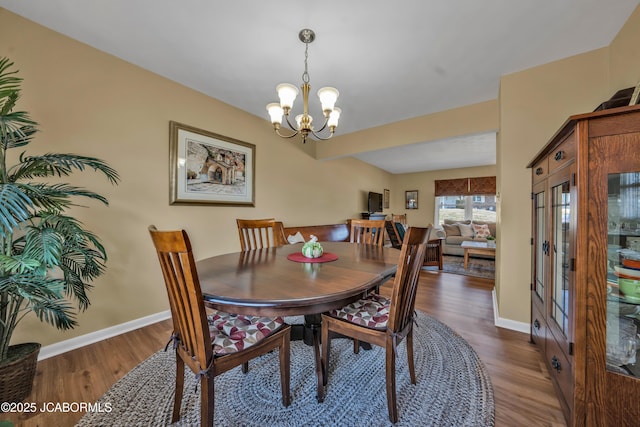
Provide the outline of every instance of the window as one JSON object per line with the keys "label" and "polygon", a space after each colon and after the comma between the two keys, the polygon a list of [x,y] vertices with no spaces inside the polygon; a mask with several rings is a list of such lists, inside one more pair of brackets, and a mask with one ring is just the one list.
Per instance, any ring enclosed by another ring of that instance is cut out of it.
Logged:
{"label": "window", "polygon": [[495,196],[475,196],[444,196],[436,197],[434,220],[435,224],[443,224],[445,219],[457,221],[472,220],[481,221],[496,222],[496,200]]}
{"label": "window", "polygon": [[435,180],[435,203],[434,224],[443,224],[445,219],[457,221],[470,220],[496,222],[496,177],[492,177],[482,177],[440,180]]}

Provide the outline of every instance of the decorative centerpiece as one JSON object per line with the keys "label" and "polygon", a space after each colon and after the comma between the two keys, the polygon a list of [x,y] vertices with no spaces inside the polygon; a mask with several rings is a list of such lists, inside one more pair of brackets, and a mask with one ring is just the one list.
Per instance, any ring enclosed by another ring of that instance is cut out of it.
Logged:
{"label": "decorative centerpiece", "polygon": [[495,237],[491,235],[490,235],[486,237],[487,242],[487,246],[490,247],[496,247],[496,244]]}
{"label": "decorative centerpiece", "polygon": [[309,242],[304,243],[301,251],[302,255],[308,258],[320,258],[323,254],[323,249],[321,245],[317,241],[317,237],[311,234]]}

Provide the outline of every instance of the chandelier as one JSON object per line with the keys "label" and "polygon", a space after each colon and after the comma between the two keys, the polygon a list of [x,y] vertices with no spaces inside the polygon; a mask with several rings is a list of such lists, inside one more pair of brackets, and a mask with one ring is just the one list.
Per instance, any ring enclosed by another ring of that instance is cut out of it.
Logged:
{"label": "chandelier", "polygon": [[[301,86],[303,98],[303,113],[295,117],[295,126],[290,122],[290,112],[295,99],[299,92],[297,87],[288,83],[279,84],[276,89],[281,103],[271,103],[266,106],[276,133],[283,138],[291,138],[299,134],[302,136],[303,143],[306,143],[307,138],[310,134],[323,141],[332,137],[337,126],[341,111],[335,104],[339,95],[338,90],[332,87],[322,87],[318,92],[324,116],[324,124],[316,131],[313,126],[313,118],[308,112],[308,101],[310,89],[308,69],[308,45],[315,40],[315,32],[309,29],[304,29],[299,32],[299,38],[305,45],[305,52],[304,71],[302,75],[303,82]],[[294,133],[283,134],[280,130],[283,114],[289,127]],[[319,134],[328,128],[328,136],[323,136]]]}

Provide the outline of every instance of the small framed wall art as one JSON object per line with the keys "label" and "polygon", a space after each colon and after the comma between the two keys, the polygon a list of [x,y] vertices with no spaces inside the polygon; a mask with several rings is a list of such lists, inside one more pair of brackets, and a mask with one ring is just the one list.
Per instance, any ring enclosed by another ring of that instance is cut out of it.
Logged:
{"label": "small framed wall art", "polygon": [[389,209],[390,205],[390,190],[388,189],[384,189],[383,192],[383,208],[385,209]]}
{"label": "small framed wall art", "polygon": [[405,195],[406,209],[418,209],[418,191],[416,190],[411,190],[409,191],[405,191]]}

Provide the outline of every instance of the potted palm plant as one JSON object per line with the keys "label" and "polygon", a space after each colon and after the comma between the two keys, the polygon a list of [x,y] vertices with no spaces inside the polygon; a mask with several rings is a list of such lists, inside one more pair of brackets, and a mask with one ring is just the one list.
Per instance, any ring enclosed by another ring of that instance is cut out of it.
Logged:
{"label": "potted palm plant", "polygon": [[[20,92],[21,80],[8,58],[0,58],[0,402],[21,401],[30,393],[40,344],[34,343],[9,345],[17,324],[27,315],[33,313],[41,320],[64,331],[77,325],[76,312],[87,308],[90,303],[87,293],[92,281],[104,272],[107,255],[97,236],[85,229],[79,221],[66,214],[78,198],[92,199],[108,205],[107,198],[83,188],[60,182],[60,178],[87,169],[102,173],[114,185],[120,180],[117,172],[101,159],[73,154],[53,153],[38,155],[27,155],[24,149],[32,140],[37,132],[37,124],[25,111],[14,111]],[[22,149],[21,154],[13,154],[13,149]],[[55,183],[48,183],[47,178],[54,178]]]}

